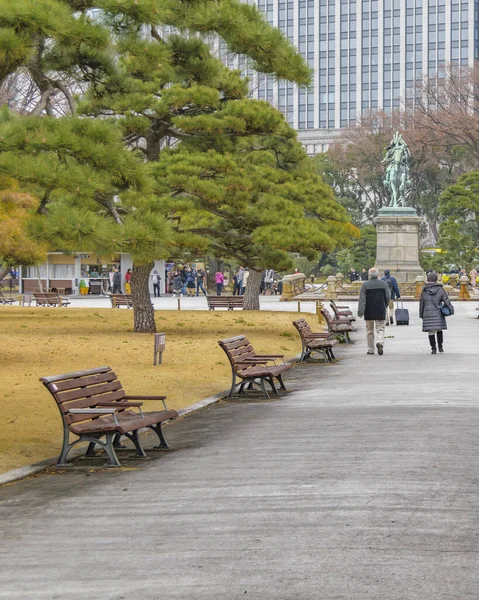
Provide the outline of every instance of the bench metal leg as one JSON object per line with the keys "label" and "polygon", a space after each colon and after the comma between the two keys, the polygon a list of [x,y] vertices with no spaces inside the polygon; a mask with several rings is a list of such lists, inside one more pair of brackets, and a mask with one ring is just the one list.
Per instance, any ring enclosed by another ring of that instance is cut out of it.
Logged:
{"label": "bench metal leg", "polygon": [[110,432],[106,434],[106,440],[107,441],[103,442],[99,440],[98,443],[103,446],[108,456],[110,461],[108,465],[110,467],[120,467],[121,465],[115,452],[113,441],[116,435],[114,432]]}
{"label": "bench metal leg", "polygon": [[67,456],[69,452],[75,443],[69,444],[69,430],[66,428],[64,428],[64,432],[62,450],[57,463],[56,466],[60,467],[69,466],[69,465],[66,461]]}
{"label": "bench metal leg", "polygon": [[283,381],[282,376],[281,374],[276,377],[278,381],[280,384],[280,389],[285,390],[286,390],[286,388]]}
{"label": "bench metal leg", "polygon": [[139,439],[139,435],[138,431],[134,431],[134,432],[125,434],[126,437],[131,440],[135,447],[137,452],[137,456],[143,458],[147,458],[147,456],[142,447]]}
{"label": "bench metal leg", "polygon": [[[86,452],[85,455],[87,457],[93,457],[95,453],[96,442],[90,442]],[[94,438],[97,439],[101,438],[102,436],[100,435],[96,436],[95,434]]]}
{"label": "bench metal leg", "polygon": [[159,423],[156,425],[151,425],[150,427],[157,435],[161,443],[153,448],[167,449],[170,447],[167,443],[162,430],[162,425],[163,424]]}
{"label": "bench metal leg", "polygon": [[269,384],[271,386],[272,390],[275,395],[279,396],[279,393],[274,383],[274,379],[271,377],[272,378],[267,378],[266,380]]}
{"label": "bench metal leg", "polygon": [[94,449],[97,444],[103,448],[107,452],[110,462],[108,466],[117,467],[121,466],[113,447],[113,439],[116,433],[106,433],[106,441],[102,441],[101,438],[103,434],[96,436],[81,436],[73,442],[69,443],[68,431],[64,431],[64,440],[62,450],[56,466],[59,467],[64,467],[71,466],[71,463],[67,463],[67,456],[71,449],[79,443],[86,442],[90,442],[85,455],[90,457],[94,455]]}
{"label": "bench metal leg", "polygon": [[121,443],[121,440],[122,434],[116,434],[113,443],[113,445],[115,449],[125,449],[126,447],[125,445]]}
{"label": "bench metal leg", "polygon": [[232,383],[230,392],[228,396],[229,397],[233,397],[235,390],[238,384],[236,382],[236,374],[233,369],[232,378]]}
{"label": "bench metal leg", "polygon": [[266,398],[270,398],[270,397],[266,389],[265,384],[265,378],[261,378],[260,381],[261,388],[263,392],[263,396]]}

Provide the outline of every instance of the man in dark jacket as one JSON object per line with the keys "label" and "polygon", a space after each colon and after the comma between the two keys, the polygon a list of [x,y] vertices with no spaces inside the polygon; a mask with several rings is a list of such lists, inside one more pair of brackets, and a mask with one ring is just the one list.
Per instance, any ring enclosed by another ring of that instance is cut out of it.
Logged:
{"label": "man in dark jacket", "polygon": [[397,281],[395,277],[391,276],[390,270],[384,270],[384,277],[381,279],[388,284],[390,292],[391,298],[389,304],[388,316],[386,319],[386,325],[394,324],[393,314],[394,308],[394,301],[400,298],[400,292],[399,287]]}
{"label": "man in dark jacket", "polygon": [[351,283],[352,283],[355,281],[359,280],[359,275],[354,267],[351,267],[348,275]]}
{"label": "man in dark jacket", "polygon": [[383,355],[386,312],[391,297],[389,287],[386,282],[379,279],[379,273],[377,268],[371,268],[369,271],[369,280],[363,283],[361,288],[358,309],[358,317],[365,317],[368,348],[367,354],[374,354],[375,327],[377,339],[376,347],[379,355]]}

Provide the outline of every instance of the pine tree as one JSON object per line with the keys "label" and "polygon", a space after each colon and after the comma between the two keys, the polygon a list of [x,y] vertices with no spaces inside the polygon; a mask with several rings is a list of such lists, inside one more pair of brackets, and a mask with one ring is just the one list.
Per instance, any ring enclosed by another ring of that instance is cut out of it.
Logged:
{"label": "pine tree", "polygon": [[473,171],[460,176],[457,182],[446,189],[441,196],[439,204],[441,213],[445,219],[440,225],[438,245],[447,253],[444,259],[448,265],[454,264],[460,267],[471,267],[476,265],[479,260],[479,172]]}
{"label": "pine tree", "polygon": [[[135,256],[131,289],[141,295],[134,297],[135,330],[154,330],[153,311],[145,296],[153,252],[164,252],[169,243],[164,215],[177,225],[174,240],[177,248],[208,247],[219,256],[243,256],[256,272],[267,266],[282,268],[291,249],[313,257],[316,251],[345,243],[354,232],[347,223],[346,214],[335,202],[329,189],[310,170],[305,156],[283,116],[266,103],[248,99],[248,83],[238,72],[226,68],[211,49],[222,39],[231,52],[244,55],[255,70],[304,85],[310,83],[310,68],[279,31],[269,26],[256,7],[234,0],[121,0],[42,0],[38,5],[54,4],[63,27],[47,22],[40,31],[35,20],[28,17],[33,0],[20,0],[14,11],[7,0],[0,0],[0,26],[9,29],[20,47],[30,49],[9,62],[5,74],[21,66],[37,88],[34,114],[55,114],[55,102],[62,98],[73,114],[79,111],[81,124],[102,121],[102,135],[115,135],[121,130],[122,149],[107,144],[99,162],[94,130],[82,132],[87,141],[84,152],[71,152],[65,159],[64,150],[46,135],[47,153],[52,156],[58,185],[41,206],[41,212],[50,211],[45,235],[71,245],[93,240],[102,215],[109,216],[102,226],[131,227],[120,239],[112,234],[100,236]],[[133,171],[142,174],[142,185],[130,180],[122,148],[131,148],[131,161],[141,155],[145,170],[135,163]],[[46,173],[36,167],[41,189],[48,189]],[[33,150],[29,143],[17,142],[26,160]],[[198,171],[195,191],[185,180]],[[162,229],[158,244],[152,244],[150,233]],[[146,181],[151,176],[157,181],[153,196]],[[86,190],[74,185],[83,174],[86,178]],[[72,95],[86,91],[78,108]],[[24,181],[34,186],[34,176],[23,172]],[[89,10],[100,8],[99,19],[91,19]],[[73,117],[66,127],[77,127]],[[109,159],[122,159],[116,167]],[[223,186],[224,173],[231,186]],[[60,199],[56,191],[65,190]]]}
{"label": "pine tree", "polygon": [[[277,270],[285,270],[292,267],[291,253],[299,253],[312,260],[318,257],[319,251],[331,251],[338,246],[347,245],[357,234],[356,228],[350,224],[346,210],[337,203],[330,188],[313,172],[310,162],[291,130],[277,113],[277,134],[245,138],[238,137],[235,144],[230,140],[225,140],[223,152],[217,139],[216,150],[203,151],[198,146],[204,145],[206,141],[187,141],[164,154],[153,170],[158,183],[158,192],[179,218],[178,233],[193,242],[196,236],[205,236],[210,242],[210,250],[217,256],[232,258],[250,269],[245,299],[245,309],[258,309],[260,284],[263,270],[273,267]],[[257,103],[255,113],[260,120],[264,113],[271,118],[272,108],[265,103]]]}

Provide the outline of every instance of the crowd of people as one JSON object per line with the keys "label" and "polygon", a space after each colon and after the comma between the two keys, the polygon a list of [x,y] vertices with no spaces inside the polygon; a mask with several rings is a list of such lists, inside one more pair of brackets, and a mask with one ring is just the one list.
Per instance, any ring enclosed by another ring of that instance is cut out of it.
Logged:
{"label": "crowd of people", "polygon": [[[201,291],[205,296],[207,295],[206,286],[206,273],[203,268],[193,269],[187,266],[172,272],[172,283],[173,297],[180,296],[199,296]],[[273,269],[268,269],[263,272],[259,293],[263,295],[272,295],[281,294],[281,284],[275,277],[275,273]],[[250,269],[241,265],[232,277],[232,295],[245,295],[250,276]],[[216,295],[222,295],[226,285],[230,283],[228,278],[222,270],[218,270],[214,275],[214,279]]]}
{"label": "crowd of people", "polygon": [[[169,271],[165,269],[165,293],[171,292],[173,297],[197,297],[201,294],[207,296],[207,273],[203,267],[191,267],[187,265]],[[131,294],[131,286],[132,268],[128,269],[123,278],[119,268],[113,267],[109,276],[109,281],[108,291],[113,294]],[[275,277],[274,269],[264,270],[260,286],[259,293],[275,295],[282,293],[282,285]],[[232,295],[244,295],[247,289],[250,272],[248,267],[240,266],[232,278]],[[217,295],[221,295],[224,291],[225,286],[229,284],[229,279],[221,269],[214,274],[214,282]],[[162,278],[157,269],[153,269],[150,275],[150,280],[154,297],[161,297],[161,284]],[[92,279],[101,277],[94,267],[88,275]]]}

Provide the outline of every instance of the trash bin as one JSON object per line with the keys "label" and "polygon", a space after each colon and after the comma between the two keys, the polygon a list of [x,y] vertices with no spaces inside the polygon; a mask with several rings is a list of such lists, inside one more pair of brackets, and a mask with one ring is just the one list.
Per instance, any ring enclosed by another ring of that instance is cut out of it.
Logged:
{"label": "trash bin", "polygon": [[102,292],[102,281],[100,280],[90,280],[90,294],[95,295],[100,295]]}

